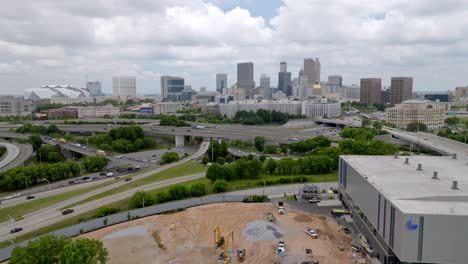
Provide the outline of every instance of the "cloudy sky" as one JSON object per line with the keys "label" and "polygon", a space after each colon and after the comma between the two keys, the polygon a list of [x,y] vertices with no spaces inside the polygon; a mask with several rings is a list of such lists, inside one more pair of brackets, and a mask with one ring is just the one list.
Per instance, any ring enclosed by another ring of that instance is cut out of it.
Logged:
{"label": "cloudy sky", "polygon": [[441,91],[468,84],[468,1],[461,0],[249,0],[92,0],[68,1],[46,0],[3,0],[0,10],[0,94],[22,94],[24,89],[47,84],[71,84],[83,88],[86,79],[102,81],[105,92],[111,92],[111,75],[128,75],[137,76],[137,93],[159,93],[159,76],[164,75],[182,76],[195,90],[204,85],[209,90],[215,90],[215,73],[227,72],[229,85],[236,80],[236,62],[254,61],[257,84],[260,73],[266,73],[272,77],[272,84],[276,84],[280,61],[287,61],[289,70],[296,76],[305,57],[319,57],[322,64],[322,81],[330,74],[341,74],[346,84],[358,83],[360,77],[381,77],[387,86],[391,76],[414,76],[414,90]]}

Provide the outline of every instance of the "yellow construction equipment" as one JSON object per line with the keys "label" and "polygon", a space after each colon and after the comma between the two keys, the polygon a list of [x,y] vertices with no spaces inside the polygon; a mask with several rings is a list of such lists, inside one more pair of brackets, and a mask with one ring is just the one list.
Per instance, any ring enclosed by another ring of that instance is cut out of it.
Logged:
{"label": "yellow construction equipment", "polygon": [[224,243],[224,238],[221,234],[221,230],[220,230],[219,226],[215,226],[214,229],[214,238],[216,246],[216,248],[218,248],[223,247]]}
{"label": "yellow construction equipment", "polygon": [[231,231],[226,237],[224,245],[223,250],[220,255],[218,259],[218,263],[227,264],[231,263],[230,262],[230,259],[228,255],[229,239],[232,239],[232,243],[234,243],[233,232]]}

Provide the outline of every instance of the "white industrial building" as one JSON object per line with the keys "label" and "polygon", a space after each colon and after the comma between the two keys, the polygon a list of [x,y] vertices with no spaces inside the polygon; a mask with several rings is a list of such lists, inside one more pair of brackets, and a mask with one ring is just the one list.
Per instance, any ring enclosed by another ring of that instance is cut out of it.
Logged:
{"label": "white industrial building", "polygon": [[28,100],[39,101],[39,100],[55,98],[80,98],[89,97],[89,93],[87,89],[82,88],[78,88],[68,85],[45,85],[38,88],[34,88],[26,89],[24,94],[24,98]]}
{"label": "white industrial building", "polygon": [[177,111],[184,109],[182,103],[174,102],[159,102],[153,105],[153,110],[154,114],[170,114],[177,113]]}
{"label": "white industrial building", "polygon": [[328,118],[340,116],[341,114],[341,104],[339,103],[323,101],[314,101],[310,100],[312,101],[303,101],[302,104],[302,110],[301,114],[310,117],[320,117],[318,118],[328,117]]}
{"label": "white industrial building", "polygon": [[120,109],[119,107],[115,107],[111,105],[108,105],[104,106],[100,106],[78,107],[69,107],[77,110],[77,117],[80,118],[99,118],[107,116],[110,117],[118,117],[120,114]]}
{"label": "white industrial building", "polygon": [[448,105],[445,103],[435,102],[427,100],[407,100],[400,104],[396,104],[395,107],[385,109],[386,114],[385,121],[389,123],[394,124],[396,127],[404,129],[408,124],[417,122],[425,124],[429,130],[435,130],[439,129],[444,125],[445,115]]}
{"label": "white industrial building", "polygon": [[132,98],[136,97],[136,77],[117,76],[113,76],[112,79],[113,95],[116,96],[122,96]]}
{"label": "white industrial building", "polygon": [[382,264],[413,263],[423,263],[466,264],[468,259],[468,252],[466,248],[468,241],[468,180],[466,172],[468,168],[466,157],[415,156],[405,157],[381,156],[341,156],[339,163],[339,197],[351,213],[353,224],[367,239],[374,252]]}

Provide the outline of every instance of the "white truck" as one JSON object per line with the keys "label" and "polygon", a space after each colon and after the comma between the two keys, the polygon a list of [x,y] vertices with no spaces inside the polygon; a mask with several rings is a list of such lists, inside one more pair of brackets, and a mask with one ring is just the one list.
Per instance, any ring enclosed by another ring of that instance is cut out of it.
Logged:
{"label": "white truck", "polygon": [[277,254],[283,257],[286,255],[285,244],[283,241],[279,241],[278,243]]}
{"label": "white truck", "polygon": [[283,201],[279,201],[278,204],[278,213],[280,214],[284,214],[285,212],[284,208],[284,204]]}

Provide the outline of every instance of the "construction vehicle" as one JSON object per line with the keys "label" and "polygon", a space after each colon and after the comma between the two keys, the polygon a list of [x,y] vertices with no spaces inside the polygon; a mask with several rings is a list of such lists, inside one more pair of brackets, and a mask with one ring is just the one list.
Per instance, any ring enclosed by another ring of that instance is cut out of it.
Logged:
{"label": "construction vehicle", "polygon": [[96,155],[99,156],[106,156],[106,152],[102,150],[96,150]]}
{"label": "construction vehicle", "polygon": [[224,246],[224,236],[221,235],[221,231],[219,227],[220,226],[215,226],[214,229],[214,238],[216,246],[216,249]]}
{"label": "construction vehicle", "polygon": [[283,241],[279,241],[278,243],[278,247],[276,252],[279,256],[284,257],[286,254],[285,243]]}
{"label": "construction vehicle", "polygon": [[278,204],[278,213],[280,214],[284,214],[284,205],[283,201],[279,201]]}
{"label": "construction vehicle", "polygon": [[244,249],[241,250],[237,249],[237,258],[238,262],[243,262],[245,258],[246,252],[246,250]]}
{"label": "construction vehicle", "polygon": [[275,222],[275,219],[272,213],[270,212],[269,211],[266,215],[266,217],[267,221],[271,222]]}
{"label": "construction vehicle", "polygon": [[230,239],[234,240],[233,236],[233,232],[231,231],[225,238],[223,250],[219,256],[218,260],[218,264],[229,264],[230,262],[230,258],[228,254],[229,240]]}
{"label": "construction vehicle", "polygon": [[62,138],[59,138],[58,142],[59,141],[61,143],[66,144],[67,143],[66,139]]}

